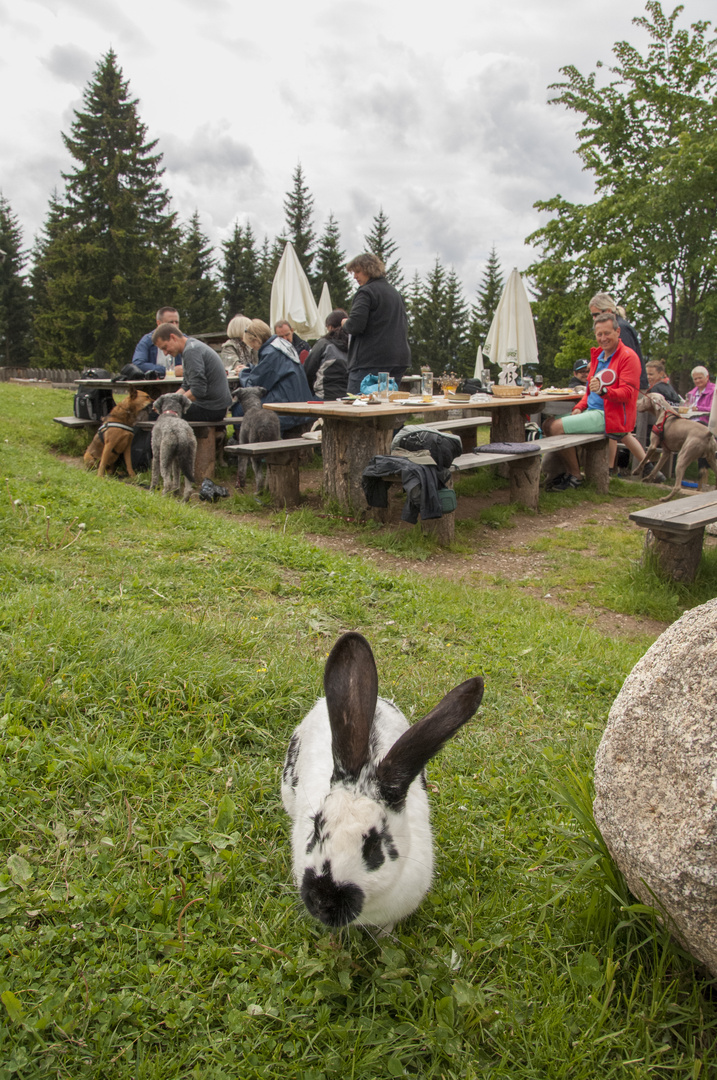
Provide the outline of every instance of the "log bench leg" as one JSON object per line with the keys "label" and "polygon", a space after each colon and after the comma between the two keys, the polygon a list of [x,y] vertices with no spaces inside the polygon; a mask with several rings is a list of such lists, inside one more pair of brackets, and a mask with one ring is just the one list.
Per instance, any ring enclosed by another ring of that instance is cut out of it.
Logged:
{"label": "log bench leg", "polygon": [[540,457],[537,453],[533,458],[517,459],[509,464],[510,502],[520,503],[530,509],[537,511],[539,499],[539,487],[541,463]]}
{"label": "log bench leg", "polygon": [[607,439],[603,442],[589,443],[584,446],[585,456],[585,471],[586,481],[594,483],[599,494],[608,494],[609,485],[608,448]]}
{"label": "log bench leg", "polygon": [[196,428],[195,433],[197,440],[197,450],[195,462],[195,483],[198,488],[201,484],[205,478],[213,479],[215,472],[216,440],[216,428]]}
{"label": "log bench leg", "polygon": [[266,459],[267,483],[272,502],[280,506],[293,507],[298,505],[300,501],[299,462],[300,455],[288,452],[284,454],[276,454]]}
{"label": "log bench leg", "polygon": [[662,572],[676,581],[688,584],[692,582],[696,575],[702,552],[705,527],[688,531],[684,534],[658,529],[648,529],[645,540],[645,551],[653,553]]}

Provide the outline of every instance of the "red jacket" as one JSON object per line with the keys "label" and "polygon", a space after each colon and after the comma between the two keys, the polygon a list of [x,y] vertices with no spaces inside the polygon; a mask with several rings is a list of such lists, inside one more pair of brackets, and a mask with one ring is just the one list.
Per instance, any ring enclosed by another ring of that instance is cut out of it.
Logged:
{"label": "red jacket", "polygon": [[[616,381],[606,388],[604,395],[605,427],[606,433],[632,433],[636,420],[638,392],[641,374],[641,363],[636,353],[620,340],[607,368],[616,371]],[[593,347],[591,351],[591,361],[588,381],[588,385],[595,375],[598,359],[603,351],[600,347]],[[587,407],[589,390],[576,405],[574,411],[584,411]]]}

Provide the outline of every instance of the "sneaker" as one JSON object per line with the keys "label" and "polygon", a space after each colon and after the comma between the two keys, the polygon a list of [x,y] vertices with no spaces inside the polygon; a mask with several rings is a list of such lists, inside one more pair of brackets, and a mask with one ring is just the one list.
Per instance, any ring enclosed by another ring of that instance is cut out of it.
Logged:
{"label": "sneaker", "polygon": [[549,492],[555,490],[563,490],[565,489],[555,486],[564,482],[569,474],[565,473],[561,473],[553,477],[546,485],[546,491]]}
{"label": "sneaker", "polygon": [[[644,466],[643,479],[649,476],[652,476],[656,463],[654,462],[649,462]],[[659,483],[668,483],[667,479],[661,471],[654,474],[654,482]]]}
{"label": "sneaker", "polygon": [[565,474],[561,477],[557,478],[550,486],[548,490],[552,492],[559,492],[579,488],[583,483],[583,478],[569,474]]}

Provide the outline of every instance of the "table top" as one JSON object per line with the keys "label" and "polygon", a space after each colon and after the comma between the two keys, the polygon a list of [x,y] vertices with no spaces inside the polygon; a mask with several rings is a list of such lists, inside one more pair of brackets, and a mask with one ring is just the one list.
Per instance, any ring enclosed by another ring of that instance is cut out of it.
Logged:
{"label": "table top", "polygon": [[499,398],[486,395],[476,402],[464,401],[449,401],[442,398],[434,398],[432,403],[417,403],[407,404],[403,401],[395,401],[359,406],[336,401],[322,402],[297,402],[265,403],[264,407],[270,410],[290,414],[303,414],[313,416],[357,420],[386,416],[397,416],[436,411],[466,409],[476,411],[515,407],[527,408],[531,411],[536,411],[534,407],[551,401],[578,401],[583,394],[540,394],[510,398]]}
{"label": "table top", "polygon": [[[161,379],[126,380],[116,382],[111,379],[81,379],[76,382],[78,386],[88,388],[108,388],[118,392],[135,388],[141,390],[146,390],[153,387],[162,387],[167,392],[174,392],[183,386],[183,378],[172,375],[168,375]],[[229,376],[228,377],[229,386],[238,385],[239,376]]]}

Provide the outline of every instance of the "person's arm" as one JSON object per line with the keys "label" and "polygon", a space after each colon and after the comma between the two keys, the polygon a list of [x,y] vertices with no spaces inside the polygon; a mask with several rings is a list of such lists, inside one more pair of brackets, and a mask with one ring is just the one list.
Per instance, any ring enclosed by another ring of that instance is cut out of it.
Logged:
{"label": "person's arm", "polygon": [[143,336],[137,344],[131,361],[138,366],[142,364],[153,364],[159,361],[153,360],[150,355],[150,350],[152,346],[151,335],[148,334]]}
{"label": "person's arm", "polygon": [[639,388],[641,372],[641,364],[636,354],[631,350],[629,354],[620,360],[616,365],[617,381],[606,388],[603,396],[613,402],[627,403],[637,396]]}
{"label": "person's arm", "polygon": [[349,318],[343,322],[343,326],[347,334],[354,336],[362,334],[365,330],[368,323],[371,307],[370,294],[360,287],[354,297]]}

